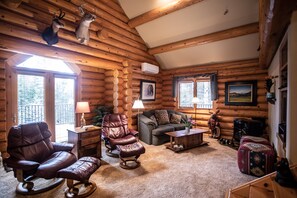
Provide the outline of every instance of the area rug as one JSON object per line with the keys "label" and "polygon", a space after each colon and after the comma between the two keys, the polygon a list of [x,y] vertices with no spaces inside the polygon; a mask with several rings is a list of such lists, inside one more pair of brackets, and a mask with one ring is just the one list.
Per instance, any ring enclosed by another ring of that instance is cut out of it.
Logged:
{"label": "area rug", "polygon": [[[146,149],[146,153],[140,156],[141,166],[133,170],[126,170],[119,167],[119,159],[109,157],[105,155],[105,149],[103,149],[103,156],[101,160],[102,166],[89,178],[97,184],[97,190],[89,197],[112,198],[156,198],[177,198],[181,197],[194,198],[217,198],[224,197],[227,190],[257,178],[252,176],[243,174],[239,171],[237,164],[237,151],[221,144],[217,140],[206,137],[203,138],[210,143],[206,146],[203,146],[177,153],[165,148],[164,145],[157,146],[149,145],[143,143]],[[13,176],[13,172],[6,173],[2,167],[0,171],[1,176],[0,181],[0,197],[24,197],[15,193],[16,180]],[[26,197],[57,197],[64,197],[64,190],[67,184],[65,183],[52,190],[38,195]]]}

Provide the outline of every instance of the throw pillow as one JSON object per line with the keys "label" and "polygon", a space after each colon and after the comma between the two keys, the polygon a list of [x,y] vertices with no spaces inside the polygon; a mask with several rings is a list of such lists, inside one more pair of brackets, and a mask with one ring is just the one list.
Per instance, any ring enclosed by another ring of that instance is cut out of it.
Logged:
{"label": "throw pillow", "polygon": [[157,119],[159,125],[169,124],[170,123],[169,118],[167,111],[168,110],[155,110],[155,116]]}
{"label": "throw pillow", "polygon": [[171,114],[170,121],[170,123],[175,124],[180,124],[181,122],[182,116],[177,114]]}
{"label": "throw pillow", "polygon": [[157,127],[158,125],[158,123],[155,116],[153,115],[150,117],[149,117],[154,123]]}

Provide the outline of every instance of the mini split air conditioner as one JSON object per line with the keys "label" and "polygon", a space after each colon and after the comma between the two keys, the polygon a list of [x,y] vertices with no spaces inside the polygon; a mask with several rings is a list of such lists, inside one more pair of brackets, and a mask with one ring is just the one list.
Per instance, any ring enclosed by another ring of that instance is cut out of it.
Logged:
{"label": "mini split air conditioner", "polygon": [[141,63],[141,71],[146,72],[144,73],[157,74],[159,73],[159,67],[155,65],[147,63]]}

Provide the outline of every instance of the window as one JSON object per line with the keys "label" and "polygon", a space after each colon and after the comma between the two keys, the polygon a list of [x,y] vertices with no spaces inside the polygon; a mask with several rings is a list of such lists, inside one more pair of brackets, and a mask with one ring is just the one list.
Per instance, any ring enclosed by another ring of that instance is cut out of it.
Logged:
{"label": "window", "polygon": [[198,99],[197,109],[198,108],[204,108],[208,109],[212,108],[211,94],[210,81],[208,80],[204,80],[206,81],[197,81],[196,84],[196,95]]}
{"label": "window", "polygon": [[180,82],[179,85],[179,106],[180,108],[184,108],[193,107],[193,105],[192,100],[194,96],[193,97],[194,91],[193,93],[194,87],[194,82]]}
{"label": "window", "polygon": [[212,107],[211,95],[210,80],[208,79],[194,79],[196,80],[183,81],[179,82],[179,108],[193,108],[194,106],[193,102],[192,101],[194,97],[198,97],[198,101],[197,108],[211,109]]}

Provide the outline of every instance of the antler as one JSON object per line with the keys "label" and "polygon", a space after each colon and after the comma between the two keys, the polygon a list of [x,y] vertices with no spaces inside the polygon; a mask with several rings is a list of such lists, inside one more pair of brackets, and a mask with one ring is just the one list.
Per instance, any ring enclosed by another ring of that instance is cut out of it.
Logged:
{"label": "antler", "polygon": [[83,16],[84,16],[85,13],[82,6],[83,6],[83,5],[79,7],[78,8],[80,12],[80,15]]}
{"label": "antler", "polygon": [[62,19],[65,15],[65,12],[62,12],[62,9],[60,9],[60,13],[58,19]]}

